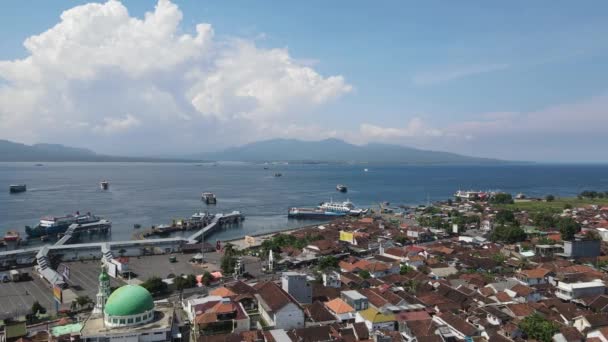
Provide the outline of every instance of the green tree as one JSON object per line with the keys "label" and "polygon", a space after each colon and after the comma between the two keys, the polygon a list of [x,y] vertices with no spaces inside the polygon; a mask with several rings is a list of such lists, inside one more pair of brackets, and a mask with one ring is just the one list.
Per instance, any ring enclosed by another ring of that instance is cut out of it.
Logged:
{"label": "green tree", "polygon": [[573,208],[572,204],[568,203],[567,203],[565,204],[564,205],[564,209],[571,209]]}
{"label": "green tree", "polygon": [[555,226],[555,219],[553,215],[553,214],[545,212],[538,212],[533,216],[533,220],[536,225],[540,228],[546,229]]}
{"label": "green tree", "polygon": [[213,277],[210,272],[206,271],[203,273],[202,282],[204,285],[208,285],[212,282],[213,278]]}
{"label": "green tree", "polygon": [[234,250],[230,244],[227,244],[224,249],[224,254],[221,259],[220,262],[220,266],[223,272],[229,274],[231,274],[234,270],[236,263],[237,259],[236,259]]}
{"label": "green tree", "polygon": [[32,304],[31,308],[31,312],[33,315],[42,314],[46,313],[46,308],[45,308],[37,301],[36,301]]}
{"label": "green tree", "polygon": [[505,193],[497,193],[499,194],[495,194],[491,199],[490,197],[490,203],[497,204],[510,204],[514,203],[513,199],[511,194]]}
{"label": "green tree", "polygon": [[359,276],[363,279],[367,279],[371,278],[371,273],[366,270],[364,270],[359,272]]}
{"label": "green tree", "polygon": [[543,342],[551,342],[553,335],[559,331],[559,330],[556,324],[552,322],[547,320],[538,314],[536,312],[535,314],[528,316],[521,321],[519,325],[520,329],[525,333],[528,339],[536,339]]}
{"label": "green tree", "polygon": [[329,256],[321,257],[319,260],[318,265],[320,270],[324,270],[338,267],[338,259],[331,255]]}
{"label": "green tree", "polygon": [[545,197],[546,202],[551,202],[555,200],[555,196],[551,194],[550,194],[546,196]]}
{"label": "green tree", "polygon": [[495,218],[496,222],[499,224],[515,223],[516,221],[515,217],[514,212],[510,210],[502,209],[497,212]]}
{"label": "green tree", "polygon": [[524,241],[526,238],[526,234],[524,230],[516,226],[511,226],[501,225],[494,228],[490,237],[492,241],[498,242],[497,241],[511,244],[514,243]]}
{"label": "green tree", "polygon": [[563,240],[569,241],[574,239],[575,234],[581,230],[581,225],[576,221],[572,218],[568,217],[564,217],[559,219],[556,224],[556,225],[560,232]]}
{"label": "green tree", "polygon": [[163,282],[161,278],[154,276],[149,278],[140,285],[145,288],[152,294],[156,295],[165,293],[167,290],[167,284]]}
{"label": "green tree", "polygon": [[413,268],[407,265],[401,265],[400,270],[400,274],[403,275],[408,273],[413,270]]}
{"label": "green tree", "polygon": [[76,303],[79,308],[85,308],[89,306],[89,305],[93,303],[93,301],[90,297],[85,295],[86,296],[78,296],[75,300]]}

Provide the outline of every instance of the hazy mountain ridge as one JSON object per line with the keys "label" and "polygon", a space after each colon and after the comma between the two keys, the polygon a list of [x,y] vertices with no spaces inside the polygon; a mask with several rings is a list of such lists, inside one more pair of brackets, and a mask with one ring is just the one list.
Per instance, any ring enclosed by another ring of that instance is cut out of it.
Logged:
{"label": "hazy mountain ridge", "polygon": [[495,159],[471,157],[448,152],[430,151],[395,145],[375,143],[360,146],[351,144],[337,139],[329,139],[317,141],[305,141],[293,139],[274,139],[250,143],[242,146],[229,148],[222,151],[197,155],[196,157],[210,160],[227,161],[246,161],[250,162],[273,161],[302,161],[335,162],[386,163],[411,164],[476,164],[505,163],[505,161]]}

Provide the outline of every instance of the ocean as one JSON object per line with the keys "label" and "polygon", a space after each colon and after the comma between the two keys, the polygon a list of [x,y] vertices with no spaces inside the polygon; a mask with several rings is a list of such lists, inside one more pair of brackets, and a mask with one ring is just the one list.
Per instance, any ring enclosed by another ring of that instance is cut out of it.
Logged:
{"label": "ocean", "polygon": [[[187,218],[196,212],[205,211],[212,213],[239,210],[246,216],[242,226],[222,230],[211,238],[224,240],[308,225],[310,221],[287,220],[287,208],[294,206],[314,206],[331,199],[335,201],[350,200],[360,207],[368,207],[386,201],[394,205],[415,205],[449,198],[457,189],[501,190],[516,194],[521,192],[529,196],[544,196],[548,194],[559,196],[573,196],[585,189],[608,191],[608,165],[531,165],[469,166],[388,166],[366,165],[269,165],[267,170],[261,165],[242,163],[200,164],[176,163],[45,163],[41,167],[32,163],[0,163],[0,235],[9,230],[24,232],[24,225],[36,225],[39,218],[46,215],[59,216],[77,211],[88,212],[110,219],[113,223],[110,240],[130,239],[136,231],[132,226],[139,223],[143,227],[171,223],[172,219]],[[219,199],[216,206],[207,206],[200,200],[203,191],[213,191]],[[27,183],[28,191],[20,194],[8,194],[9,184]],[[109,191],[100,190],[99,183],[102,179],[111,182]],[[338,183],[348,185],[348,193],[338,193],[335,188]],[[282,173],[282,177],[273,177],[276,172]]]}

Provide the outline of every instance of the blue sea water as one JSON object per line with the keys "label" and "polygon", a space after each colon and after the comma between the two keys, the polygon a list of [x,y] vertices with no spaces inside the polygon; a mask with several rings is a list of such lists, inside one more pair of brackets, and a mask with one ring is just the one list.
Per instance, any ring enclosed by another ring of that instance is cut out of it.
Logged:
{"label": "blue sea water", "polygon": [[[36,166],[32,163],[0,163],[0,233],[10,230],[24,231],[24,225],[35,225],[41,216],[48,215],[58,216],[76,211],[91,212],[109,219],[114,223],[110,240],[130,239],[134,233],[133,224],[146,226],[170,223],[172,219],[186,218],[198,211],[223,212],[239,210],[247,217],[241,227],[220,231],[213,239],[227,239],[307,225],[311,222],[287,220],[287,209],[293,206],[314,206],[322,201],[351,199],[357,206],[366,207],[388,200],[392,205],[411,205],[449,198],[457,189],[501,190],[515,194],[521,192],[531,196],[557,195],[572,196],[585,189],[608,190],[608,165],[512,165],[490,166],[372,166],[350,165],[272,165],[266,170],[260,165],[237,163],[210,165],[155,163],[46,163],[42,166]],[[218,197],[218,205],[206,207],[199,197],[204,190],[214,192]],[[26,183],[29,191],[19,194],[8,194],[8,185]],[[338,193],[334,187],[339,183],[348,185],[348,194]],[[110,191],[103,191],[98,187],[101,180],[110,180]],[[276,172],[282,173],[283,177],[273,177]]]}

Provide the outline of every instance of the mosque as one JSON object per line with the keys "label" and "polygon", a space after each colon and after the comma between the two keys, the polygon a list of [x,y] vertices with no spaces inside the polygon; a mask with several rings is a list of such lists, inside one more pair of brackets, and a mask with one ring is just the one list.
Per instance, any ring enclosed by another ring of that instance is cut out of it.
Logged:
{"label": "mosque", "polygon": [[166,341],[180,341],[179,329],[176,323],[175,311],[171,303],[155,303],[151,294],[142,286],[129,284],[121,287],[112,292],[110,286],[110,277],[103,265],[99,278],[99,288],[96,297],[96,305],[91,315],[84,323],[81,332],[81,340],[93,342],[143,342]]}

